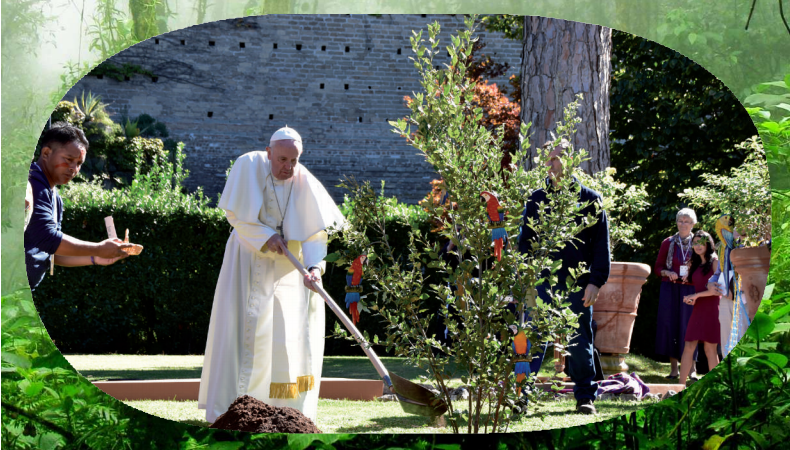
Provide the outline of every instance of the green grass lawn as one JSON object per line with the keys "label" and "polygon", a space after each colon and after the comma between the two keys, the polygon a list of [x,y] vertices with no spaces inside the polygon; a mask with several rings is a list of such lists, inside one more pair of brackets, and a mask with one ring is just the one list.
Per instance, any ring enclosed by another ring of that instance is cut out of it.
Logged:
{"label": "green grass lawn", "polygon": [[[404,413],[397,402],[374,402],[319,399],[318,408],[317,427],[325,433],[452,433],[451,426],[438,426],[426,418]],[[575,413],[575,399],[546,402],[541,408],[544,418],[529,414],[512,423],[508,432],[523,432],[568,427],[605,420],[646,407],[649,403],[635,402],[599,401],[595,403],[598,413],[595,417]],[[208,426],[203,410],[197,410],[197,401],[127,401],[126,404],[150,414],[170,420],[201,426]],[[457,409],[468,409],[468,403],[461,401],[454,404]]]}
{"label": "green grass lawn", "polygon": [[[203,355],[65,355],[66,359],[84,376],[92,381],[131,379],[169,379],[200,378],[203,359]],[[331,378],[380,379],[371,362],[365,356],[326,356],[324,360],[322,377]],[[626,355],[626,362],[629,367],[629,372],[635,372],[647,383],[668,383],[664,376],[670,372],[668,363],[660,363],[639,355]],[[417,382],[420,375],[428,375],[427,370],[409,366],[403,358],[389,357],[380,357],[386,368],[404,378]],[[550,351],[543,363],[539,376],[550,376],[554,373],[552,356]]]}
{"label": "green grass lawn", "polygon": [[[452,428],[435,425],[425,418],[404,413],[397,402],[373,402],[319,399],[317,425],[324,433],[450,433]],[[128,379],[167,379],[200,378],[203,355],[64,355],[75,369],[92,381]],[[547,401],[542,405],[543,418],[533,414],[525,415],[511,425],[509,431],[518,432],[567,427],[604,420],[645,407],[648,403],[612,401],[597,401],[598,416],[586,416],[574,413],[575,402],[572,398],[560,401]],[[198,410],[196,401],[160,401],[128,401],[124,403],[150,414],[170,420],[206,427],[204,410]],[[365,356],[355,357],[324,357],[323,377],[370,379],[380,379],[369,360]],[[669,373],[669,364],[656,362],[638,355],[627,355],[626,360],[631,372],[637,372],[646,383],[665,383],[665,375]],[[407,365],[403,358],[381,357],[382,361],[387,369],[413,381],[419,381],[420,375],[427,375],[427,371]],[[550,351],[538,375],[553,376],[553,362]],[[467,402],[457,402],[456,409],[468,409]],[[454,380],[453,385],[460,384],[460,380]]]}

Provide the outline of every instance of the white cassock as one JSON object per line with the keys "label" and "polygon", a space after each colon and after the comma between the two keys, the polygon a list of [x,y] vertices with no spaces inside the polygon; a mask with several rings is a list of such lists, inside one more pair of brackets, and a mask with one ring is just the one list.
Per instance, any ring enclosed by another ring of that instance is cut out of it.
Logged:
{"label": "white cassock", "polygon": [[321,183],[299,163],[291,180],[280,181],[273,177],[267,153],[256,151],[240,156],[232,168],[218,206],[226,211],[226,217],[234,229],[228,240],[213,303],[199,393],[199,409],[206,409],[206,420],[212,423],[240,396],[247,394],[270,405],[295,407],[315,422],[323,356],[325,327],[323,302],[320,296],[304,287],[303,278],[286,257],[269,251],[265,244],[282,222],[284,236],[292,253],[307,267],[318,266],[324,273],[327,248],[326,229],[331,226],[342,227],[346,221]]}

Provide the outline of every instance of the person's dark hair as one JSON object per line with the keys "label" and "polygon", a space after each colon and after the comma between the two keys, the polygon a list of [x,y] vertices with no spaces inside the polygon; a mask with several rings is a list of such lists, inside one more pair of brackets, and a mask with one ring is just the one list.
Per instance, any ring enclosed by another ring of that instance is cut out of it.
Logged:
{"label": "person's dark hair", "polygon": [[692,243],[695,238],[706,238],[706,244],[705,256],[707,261],[703,264],[702,263],[701,257],[692,251],[691,262],[691,266],[689,272],[689,278],[696,268],[702,266],[702,273],[707,275],[712,272],[713,268],[712,266],[714,259],[714,255],[713,240],[710,234],[702,230],[697,230],[692,238]]}
{"label": "person's dark hair", "polygon": [[41,149],[48,146],[51,148],[52,144],[57,143],[62,145],[66,145],[73,142],[77,142],[82,145],[87,152],[89,145],[89,143],[83,131],[79,128],[64,122],[56,122],[46,131],[42,135],[39,141]]}

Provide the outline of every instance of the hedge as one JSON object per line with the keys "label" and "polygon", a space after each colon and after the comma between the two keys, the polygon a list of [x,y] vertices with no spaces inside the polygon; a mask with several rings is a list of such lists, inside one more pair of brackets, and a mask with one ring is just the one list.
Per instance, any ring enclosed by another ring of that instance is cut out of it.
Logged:
{"label": "hedge", "polygon": [[[51,337],[64,353],[200,353],[204,350],[214,284],[220,269],[228,228],[221,211],[210,207],[202,192],[190,195],[181,192],[180,182],[187,174],[174,167],[180,164],[164,163],[145,175],[139,175],[127,189],[103,190],[99,184],[85,183],[69,185],[63,189],[64,205],[63,232],[77,238],[96,242],[107,238],[103,217],[112,215],[119,235],[129,228],[132,241],[145,246],[143,253],[106,267],[56,268],[54,276],[47,276],[34,293],[34,300]],[[183,153],[179,152],[179,162],[183,162]]]}

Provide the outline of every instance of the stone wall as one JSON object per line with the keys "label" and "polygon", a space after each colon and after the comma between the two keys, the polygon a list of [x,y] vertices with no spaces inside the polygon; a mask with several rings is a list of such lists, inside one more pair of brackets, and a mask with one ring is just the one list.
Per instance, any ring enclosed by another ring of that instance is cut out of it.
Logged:
{"label": "stone wall", "polygon": [[[342,201],[344,192],[334,186],[346,175],[362,180],[386,180],[386,193],[415,204],[430,190],[429,182],[436,174],[413,147],[405,145],[386,122],[407,115],[403,97],[420,89],[413,63],[408,59],[412,54],[410,42],[411,31],[423,29],[427,38],[427,24],[437,20],[441,25],[441,47],[448,46],[450,33],[463,27],[463,15],[279,15],[226,20],[195,26],[144,41],[111,58],[112,64],[134,63],[153,72],[154,78],[137,74],[124,81],[86,76],[64,98],[69,100],[87,90],[99,95],[117,119],[122,114],[132,117],[146,113],[167,124],[172,138],[185,143],[189,176],[185,184],[192,190],[201,185],[213,199],[223,189],[225,172],[231,160],[246,152],[264,149],[272,132],[286,124],[302,134],[305,151],[300,161],[325,184],[336,201]],[[511,65],[511,71],[495,82],[502,83],[520,67],[521,43],[494,33],[478,33],[487,45],[483,52]],[[440,53],[435,64],[450,62],[445,52]]]}

